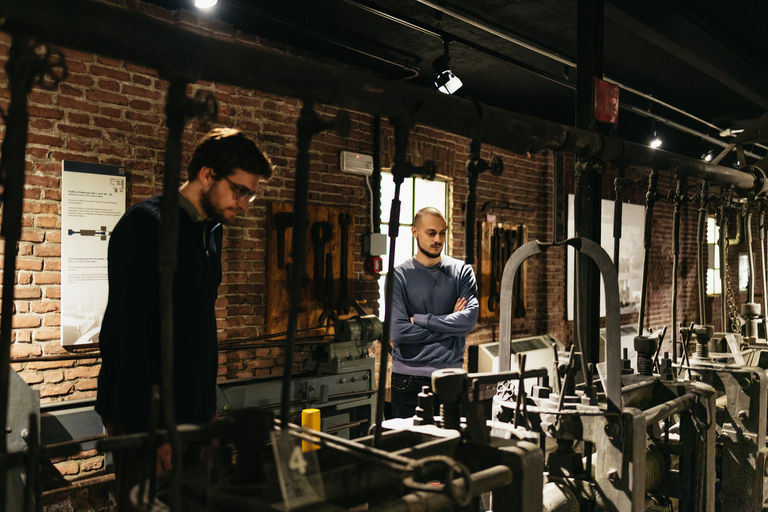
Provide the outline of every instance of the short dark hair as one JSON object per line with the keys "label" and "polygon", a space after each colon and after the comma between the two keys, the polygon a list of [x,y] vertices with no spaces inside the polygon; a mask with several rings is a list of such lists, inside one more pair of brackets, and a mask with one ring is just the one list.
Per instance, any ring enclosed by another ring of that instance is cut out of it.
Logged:
{"label": "short dark hair", "polygon": [[441,219],[446,222],[444,215],[436,208],[432,207],[424,207],[417,212],[414,217],[413,223],[414,227],[418,225],[421,218],[425,215],[430,215]]}
{"label": "short dark hair", "polygon": [[231,128],[214,128],[201,139],[188,166],[188,180],[194,181],[203,167],[209,167],[213,169],[217,178],[221,179],[232,174],[235,168],[239,168],[248,173],[259,175],[266,179],[272,175],[272,164],[252,140],[245,136],[241,131]]}

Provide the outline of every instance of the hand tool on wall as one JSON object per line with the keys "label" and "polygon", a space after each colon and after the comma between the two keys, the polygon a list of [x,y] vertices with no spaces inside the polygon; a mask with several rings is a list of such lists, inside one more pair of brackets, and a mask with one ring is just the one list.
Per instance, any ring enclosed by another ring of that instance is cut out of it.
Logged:
{"label": "hand tool on wall", "polygon": [[338,306],[338,314],[345,315],[349,313],[348,286],[348,256],[349,234],[349,227],[351,223],[351,216],[347,213],[341,213],[338,217],[340,228],[341,237],[340,244],[340,288]]}
{"label": "hand tool on wall", "polygon": [[324,281],[323,274],[325,266],[325,245],[332,239],[333,233],[333,227],[328,221],[318,221],[312,224],[311,231],[311,236],[314,246],[314,262],[313,275],[316,300],[323,301],[324,287]]}
{"label": "hand tool on wall", "polygon": [[293,227],[293,212],[278,212],[273,217],[274,225],[276,230],[277,244],[277,268],[281,269],[285,268],[285,235],[287,228]]}
{"label": "hand tool on wall", "polygon": [[325,261],[325,291],[324,308],[318,320],[318,326],[323,326],[327,324],[329,326],[335,326],[339,319],[334,309],[335,296],[333,283],[334,279],[333,272],[333,256],[332,252],[329,252]]}
{"label": "hand tool on wall", "polygon": [[500,269],[501,265],[498,257],[499,251],[498,247],[501,243],[501,238],[499,232],[500,228],[493,228],[493,233],[491,237],[491,265],[490,290],[487,304],[489,312],[496,312],[496,308],[499,303],[500,297],[497,291],[497,282],[501,275]]}
{"label": "hand tool on wall", "polygon": [[495,157],[490,164],[481,158],[481,141],[475,139],[470,142],[470,155],[466,165],[468,174],[468,182],[469,190],[467,198],[465,216],[465,262],[469,264],[474,264],[475,233],[474,229],[476,210],[477,190],[477,186],[479,174],[490,168],[491,172],[494,176],[500,176],[503,170],[503,162],[500,157]]}

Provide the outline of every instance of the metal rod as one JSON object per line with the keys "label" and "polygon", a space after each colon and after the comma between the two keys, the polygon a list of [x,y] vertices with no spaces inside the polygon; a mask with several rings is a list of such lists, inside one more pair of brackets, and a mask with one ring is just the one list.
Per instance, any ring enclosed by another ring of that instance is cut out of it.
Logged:
{"label": "metal rod", "polygon": [[[269,51],[215,39],[136,13],[86,0],[70,0],[65,3],[54,0],[0,0],[0,9],[4,16],[3,29],[10,33],[24,32],[34,34],[41,39],[75,49],[97,52],[101,55],[131,61],[162,71],[171,66],[177,69],[188,69],[202,79],[246,87],[269,93],[302,98],[309,96],[322,103],[410,121],[446,130],[452,133],[519,153],[547,149],[573,152],[577,155],[661,169],[670,169],[677,173],[735,186],[743,190],[751,189],[755,183],[755,177],[739,171],[588,131],[582,130],[484,105],[454,96],[448,96],[403,83],[397,83]],[[271,73],[252,73],[252,62],[258,62]],[[142,33],[144,37],[136,38],[135,33]]]}
{"label": "metal rod", "polygon": [[755,303],[755,269],[753,248],[752,241],[753,241],[751,225],[752,219],[752,214],[751,209],[747,209],[744,214],[744,224],[746,241],[747,245],[748,267],[747,303]]}
{"label": "metal rod", "polygon": [[672,319],[672,342],[673,362],[677,363],[677,341],[679,332],[677,324],[678,288],[678,270],[680,246],[680,234],[681,212],[682,207],[685,197],[686,177],[677,177],[677,186],[674,195],[673,228],[673,237],[672,241],[673,249],[672,280],[672,303],[671,307]]}
{"label": "metal rod", "polygon": [[469,161],[467,162],[468,182],[468,193],[466,202],[465,223],[465,262],[473,266],[475,255],[475,225],[477,194],[477,187],[479,175],[482,169],[479,165],[481,157],[481,141],[477,140],[470,141]]}
{"label": "metal rod", "polygon": [[760,210],[758,224],[761,263],[760,268],[762,291],[762,311],[764,339],[768,339],[768,322],[765,321],[768,317],[768,278],[766,275],[768,268],[766,260],[766,240],[765,211],[766,205],[764,199],[760,203]]}
{"label": "metal rod", "polygon": [[[3,205],[2,236],[5,242],[3,272],[2,307],[0,321],[0,427],[4,432],[7,426],[9,399],[10,355],[14,299],[17,246],[21,238],[21,231],[25,169],[25,155],[28,127],[27,96],[31,88],[34,75],[32,68],[34,56],[29,38],[18,35],[13,38],[6,67],[11,98],[5,120],[6,130],[2,148],[2,158],[0,165],[3,183]],[[4,456],[8,453],[7,435],[3,434],[0,438],[0,512],[5,512],[7,491],[7,470]]]}
{"label": "metal rod", "polygon": [[703,182],[700,196],[698,222],[697,231],[697,277],[699,317],[699,325],[707,325],[706,302],[706,268],[704,264],[704,253],[708,246],[706,235],[708,214],[707,207],[709,191],[709,182]]}
{"label": "metal rod", "polygon": [[729,324],[727,321],[727,294],[726,263],[726,249],[728,242],[727,238],[728,222],[724,201],[721,205],[721,209],[718,244],[719,248],[719,263],[720,267],[719,276],[721,284],[721,331],[726,333],[731,332]]}
{"label": "metal rod", "polygon": [[647,425],[651,425],[680,412],[688,409],[693,405],[696,399],[696,395],[692,393],[686,393],[686,394],[654,407],[648,409],[643,412],[645,419]]}
{"label": "metal rod", "polygon": [[176,427],[174,377],[174,328],[173,279],[177,267],[179,212],[179,186],[182,151],[182,140],[185,122],[184,108],[187,102],[186,88],[187,82],[180,80],[173,80],[169,86],[166,107],[166,120],[168,128],[165,157],[166,156],[161,207],[160,245],[158,263],[160,278],[159,293],[160,315],[160,349],[162,416],[168,434],[168,440],[172,448],[172,463],[173,467],[170,498],[172,510],[181,511],[181,477],[183,462],[182,454],[183,448]]}
{"label": "metal rod", "polygon": [[644,259],[641,288],[640,307],[638,318],[638,335],[642,335],[644,331],[645,309],[647,290],[647,280],[651,243],[651,239],[653,215],[653,208],[656,198],[657,187],[659,178],[659,173],[655,169],[651,171],[646,197],[645,223],[643,243],[644,243]]}
{"label": "metal rod", "polygon": [[616,178],[614,181],[615,190],[614,211],[613,233],[614,241],[614,265],[618,275],[619,271],[620,250],[622,227],[623,197],[622,199],[625,175],[623,166],[619,166],[616,172]]}
{"label": "metal rod", "polygon": [[[306,229],[292,229],[292,271],[289,276],[289,306],[288,335],[285,347],[285,359],[282,384],[280,413],[282,421],[289,423],[291,393],[292,385],[293,356],[298,326],[299,307],[301,299],[301,276],[305,267],[306,235]],[[297,150],[293,208],[294,226],[304,226],[307,220],[309,177],[309,151],[313,132],[311,124],[316,117],[313,101],[304,101],[297,125]]]}

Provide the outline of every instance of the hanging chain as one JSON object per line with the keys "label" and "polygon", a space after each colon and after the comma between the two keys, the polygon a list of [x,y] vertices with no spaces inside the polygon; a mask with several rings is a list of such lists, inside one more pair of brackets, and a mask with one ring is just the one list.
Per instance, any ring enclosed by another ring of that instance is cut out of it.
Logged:
{"label": "hanging chain", "polygon": [[732,291],[730,273],[730,267],[728,257],[728,253],[729,243],[727,238],[725,238],[724,251],[725,281],[725,290],[724,297],[727,302],[728,314],[731,324],[732,332],[737,333],[741,333],[742,321],[737,312],[736,302]]}

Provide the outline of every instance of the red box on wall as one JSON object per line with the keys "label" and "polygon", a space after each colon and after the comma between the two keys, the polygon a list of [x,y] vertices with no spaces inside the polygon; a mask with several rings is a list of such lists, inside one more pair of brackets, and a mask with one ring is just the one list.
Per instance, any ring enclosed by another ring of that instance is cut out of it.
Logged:
{"label": "red box on wall", "polygon": [[619,101],[619,86],[612,84],[595,77],[595,106],[594,110],[595,118],[599,121],[612,124],[616,124],[618,119]]}

